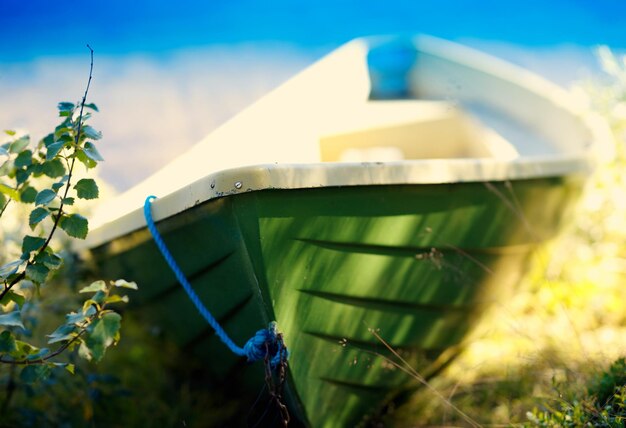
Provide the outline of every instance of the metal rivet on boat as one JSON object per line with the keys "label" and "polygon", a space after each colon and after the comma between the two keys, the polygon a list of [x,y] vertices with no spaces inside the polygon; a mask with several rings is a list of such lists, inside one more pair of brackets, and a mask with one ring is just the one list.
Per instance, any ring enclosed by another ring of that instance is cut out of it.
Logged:
{"label": "metal rivet on boat", "polygon": [[241,189],[242,187],[242,182],[238,181],[236,183],[235,181],[235,185],[234,183],[236,189]]}

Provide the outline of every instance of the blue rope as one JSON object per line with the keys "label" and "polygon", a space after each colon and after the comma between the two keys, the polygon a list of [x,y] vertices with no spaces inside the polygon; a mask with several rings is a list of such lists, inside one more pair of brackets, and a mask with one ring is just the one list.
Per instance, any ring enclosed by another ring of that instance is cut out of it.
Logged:
{"label": "blue rope", "polygon": [[242,348],[236,345],[202,302],[195,292],[169,251],[157,229],[152,217],[151,208],[152,201],[157,197],[149,196],[146,200],[144,206],[144,214],[148,228],[158,248],[192,302],[200,313],[214,330],[222,342],[236,355],[246,357],[249,362],[253,362],[264,359],[269,353],[269,360],[272,368],[278,367],[282,361],[288,357],[288,351],[278,336],[276,323],[272,321],[267,329],[258,330],[254,336]]}

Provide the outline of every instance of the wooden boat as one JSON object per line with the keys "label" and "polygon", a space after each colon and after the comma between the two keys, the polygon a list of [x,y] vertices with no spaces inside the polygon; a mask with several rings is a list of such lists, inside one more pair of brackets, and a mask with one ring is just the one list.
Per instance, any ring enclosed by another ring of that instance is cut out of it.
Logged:
{"label": "wooden boat", "polygon": [[105,275],[132,279],[140,284],[139,301],[183,347],[208,357],[207,368],[215,379],[232,379],[237,373],[255,395],[263,380],[262,367],[246,365],[242,358],[231,355],[188,301],[150,237],[141,208],[147,195],[157,194],[152,211],[164,239],[201,299],[240,345],[271,320],[276,320],[290,351],[287,397],[293,419],[309,427],[351,427],[394,395],[416,386],[416,380],[386,362],[387,348],[370,332],[372,328],[426,378],[435,374],[455,357],[486,306],[515,288],[532,248],[555,234],[559,222],[581,188],[584,178],[606,146],[603,127],[561,89],[524,70],[455,44],[424,36],[406,41],[390,38],[360,39],[345,45],[254,104],[153,176],[100,209],[86,246]]}

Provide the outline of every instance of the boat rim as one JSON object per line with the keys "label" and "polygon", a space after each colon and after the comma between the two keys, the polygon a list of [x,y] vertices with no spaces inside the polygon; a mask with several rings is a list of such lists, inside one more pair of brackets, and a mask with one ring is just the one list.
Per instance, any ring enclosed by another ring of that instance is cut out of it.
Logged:
{"label": "boat rim", "polygon": [[[508,160],[488,158],[472,158],[407,160],[391,162],[370,162],[346,163],[342,162],[299,164],[261,164],[223,170],[208,175],[183,188],[166,195],[153,194],[158,198],[153,202],[153,217],[157,222],[168,218],[208,201],[240,194],[268,190],[286,190],[340,187],[409,185],[429,185],[480,182],[493,182],[560,177],[570,175],[586,175],[592,171],[594,163],[590,155],[586,154],[563,156],[531,156]],[[102,216],[92,223],[93,230],[79,248],[95,248],[113,239],[146,227],[142,206],[137,208],[124,215],[113,219]]]}

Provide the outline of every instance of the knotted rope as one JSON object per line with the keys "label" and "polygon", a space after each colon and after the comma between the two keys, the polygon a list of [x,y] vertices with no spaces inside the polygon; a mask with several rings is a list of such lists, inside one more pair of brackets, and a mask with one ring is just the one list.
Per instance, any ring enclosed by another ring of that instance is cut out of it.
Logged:
{"label": "knotted rope", "polygon": [[247,341],[243,348],[236,345],[202,302],[191,286],[186,277],[170,253],[157,229],[152,217],[151,208],[152,201],[157,197],[149,195],[144,204],[144,214],[148,228],[158,248],[195,307],[214,330],[220,339],[234,354],[247,358],[248,362],[253,362],[265,359],[269,362],[271,369],[277,369],[288,356],[288,351],[282,341],[282,337],[277,330],[276,322],[272,321],[266,329],[258,330],[254,336]]}

